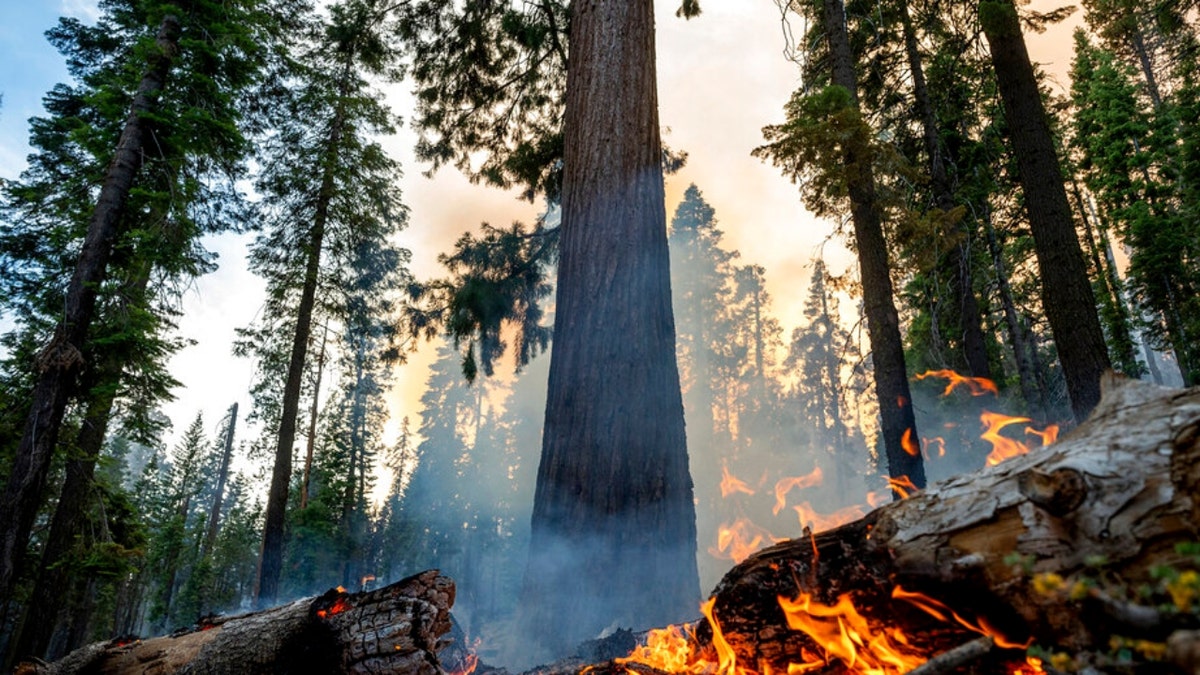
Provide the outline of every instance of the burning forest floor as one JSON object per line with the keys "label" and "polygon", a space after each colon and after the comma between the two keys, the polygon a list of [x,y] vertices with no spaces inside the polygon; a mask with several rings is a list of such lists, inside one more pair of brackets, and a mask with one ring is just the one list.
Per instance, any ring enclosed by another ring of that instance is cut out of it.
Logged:
{"label": "burning forest floor", "polygon": [[[701,620],[636,635],[624,630],[580,646],[575,658],[528,670],[525,674],[593,673],[760,675],[815,673],[878,675],[962,673],[1025,675],[1077,672],[1093,674],[1200,673],[1200,516],[1200,392],[1164,389],[1113,378],[1105,382],[1105,399],[1087,422],[1056,440],[1056,428],[1030,429],[1042,442],[1027,443],[1002,436],[999,429],[1030,420],[983,413],[993,452],[983,470],[943,481],[918,492],[893,482],[904,497],[825,531],[806,527],[803,535],[751,553],[767,536],[745,527],[731,530],[723,542],[746,553],[700,608]],[[803,479],[776,489],[780,500]],[[740,483],[726,471],[726,479],[736,492]],[[949,384],[974,387],[980,384],[961,379]]]}
{"label": "burning forest floor", "polygon": [[[1049,444],[1015,453],[978,471],[944,480],[826,531],[805,527],[802,535],[749,553],[720,580],[694,622],[636,634],[624,629],[581,645],[573,658],[525,671],[526,675],[635,673],[641,675],[877,675],[971,673],[982,675],[1200,673],[1200,389],[1176,390],[1109,378],[1100,404],[1088,421]],[[432,570],[367,593],[336,591],[256,614],[221,619],[195,633],[128,643],[98,643],[53,664],[28,664],[23,673],[276,672],[470,674],[507,672],[481,661],[465,636],[452,633],[449,612],[455,597],[454,582]]]}

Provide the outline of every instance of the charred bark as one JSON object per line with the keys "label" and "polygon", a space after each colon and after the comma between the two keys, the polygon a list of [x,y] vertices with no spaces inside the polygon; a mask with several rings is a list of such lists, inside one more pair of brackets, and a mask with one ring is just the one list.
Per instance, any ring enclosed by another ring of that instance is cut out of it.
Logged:
{"label": "charred bark", "polygon": [[586,637],[593,637],[615,620],[626,626],[644,627],[677,621],[693,612],[700,595],[697,572],[695,514],[685,439],[671,299],[657,100],[652,0],[579,0],[573,3],[566,102],[562,220],[556,311],[543,442],[531,526],[530,559],[524,579],[521,604],[526,631],[544,654],[557,654]]}
{"label": "charred bark", "polygon": [[358,674],[386,672],[409,675],[442,675],[438,654],[449,642],[444,638],[451,628],[449,611],[455,596],[454,582],[432,570],[371,592],[350,594],[337,590],[263,611],[202,622],[194,631],[146,640],[119,639],[87,646],[50,665],[25,661],[16,671],[25,675],[130,675],[151,672],[161,675],[252,672]]}
{"label": "charred bark", "polygon": [[10,599],[17,570],[21,562],[45,487],[51,457],[58,438],[67,403],[75,391],[76,381],[82,367],[82,348],[94,314],[98,287],[105,277],[106,269],[120,226],[124,205],[143,161],[143,145],[158,95],[165,85],[171,65],[178,49],[179,21],[169,14],[162,21],[142,79],[104,179],[75,268],[67,289],[61,322],[57,327],[50,343],[39,356],[37,366],[39,373],[31,398],[30,410],[5,489],[0,499],[0,607]]}
{"label": "charred bark", "polygon": [[1042,302],[1058,351],[1075,419],[1081,423],[1100,399],[1100,377],[1110,364],[1093,294],[1066,193],[1064,180],[1034,70],[1025,45],[1015,5],[1009,0],[986,0],[980,4],[980,18],[988,44],[1018,169],[1042,283]]}
{"label": "charred bark", "polygon": [[[889,475],[894,478],[906,477],[919,487],[926,485],[924,465],[919,452],[907,452],[904,444],[918,438],[910,394],[888,257],[870,152],[864,138],[843,145],[843,163],[845,167],[857,253],[859,261],[871,354],[874,361],[874,377],[881,418],[881,435],[885,446]],[[832,71],[832,83],[847,90],[857,108],[857,86],[852,53],[846,26],[844,3],[840,0],[824,0],[824,14]]]}

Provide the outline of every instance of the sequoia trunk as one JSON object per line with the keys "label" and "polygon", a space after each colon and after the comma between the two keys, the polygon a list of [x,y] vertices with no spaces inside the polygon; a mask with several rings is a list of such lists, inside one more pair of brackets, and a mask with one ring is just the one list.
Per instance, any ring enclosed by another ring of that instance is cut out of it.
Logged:
{"label": "sequoia trunk", "polygon": [[566,108],[561,247],[545,425],[532,520],[530,556],[521,601],[528,637],[540,640],[540,654],[557,653],[613,624],[642,627],[682,620],[694,612],[700,597],[697,572],[695,514],[686,448],[671,299],[657,100],[652,0],[578,0],[573,3]]}

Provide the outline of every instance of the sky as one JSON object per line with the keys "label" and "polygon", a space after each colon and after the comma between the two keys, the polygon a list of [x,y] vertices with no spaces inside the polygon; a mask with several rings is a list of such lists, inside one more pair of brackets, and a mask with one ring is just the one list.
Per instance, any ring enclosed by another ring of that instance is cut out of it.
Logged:
{"label": "sky", "polygon": [[[667,144],[690,155],[685,167],[666,181],[668,221],[688,184],[695,183],[715,210],[728,248],[741,251],[740,263],[763,265],[774,308],[787,335],[799,324],[813,257],[823,251],[832,273],[840,273],[853,261],[844,247],[829,238],[833,227],[802,210],[797,189],[777,169],[749,155],[762,142],[761,127],[782,121],[783,104],[800,83],[797,67],[784,58],[785,41],[779,11],[772,0],[703,0],[703,15],[688,22],[673,16],[679,0],[656,1],[660,117]],[[198,411],[203,412],[210,434],[214,434],[226,409],[236,400],[246,414],[254,364],[229,354],[236,327],[249,325],[262,307],[263,284],[246,269],[245,257],[250,235],[209,238],[207,246],[219,254],[219,271],[197,280],[184,296],[180,334],[197,342],[174,356],[169,368],[182,385],[164,411],[175,425],[166,442],[171,446]],[[62,15],[95,20],[94,0],[1,0],[0,11],[0,177],[15,178],[25,166],[27,118],[42,114],[40,100],[45,91],[68,77],[61,57],[42,36]],[[444,168],[430,179],[413,156],[414,133],[407,129],[383,142],[405,169],[402,185],[411,221],[400,242],[413,252],[412,272],[420,280],[442,275],[436,260],[460,235],[484,222],[503,226],[515,220],[532,221],[540,208],[501,190],[471,184],[452,168]],[[435,345],[423,345],[397,371],[390,403],[393,435],[402,416],[410,416],[416,428],[420,398]],[[1080,21],[1078,15],[1047,35],[1028,36],[1031,54],[1062,84],[1069,64],[1069,29]],[[386,92],[395,110],[407,119],[413,97],[403,82]],[[1046,10],[1058,4],[1040,0],[1033,7]]]}

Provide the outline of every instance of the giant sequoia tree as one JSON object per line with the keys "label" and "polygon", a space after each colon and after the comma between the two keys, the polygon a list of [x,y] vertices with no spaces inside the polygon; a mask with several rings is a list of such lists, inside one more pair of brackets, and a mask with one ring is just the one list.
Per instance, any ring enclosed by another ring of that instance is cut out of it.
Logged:
{"label": "giant sequoia tree", "polygon": [[555,651],[598,633],[614,621],[641,627],[676,621],[693,613],[699,597],[695,555],[695,516],[685,441],[671,302],[657,99],[652,0],[577,0],[572,7],[565,121],[560,259],[547,408],[532,523],[530,560],[522,597],[530,636],[541,636],[542,648]]}

